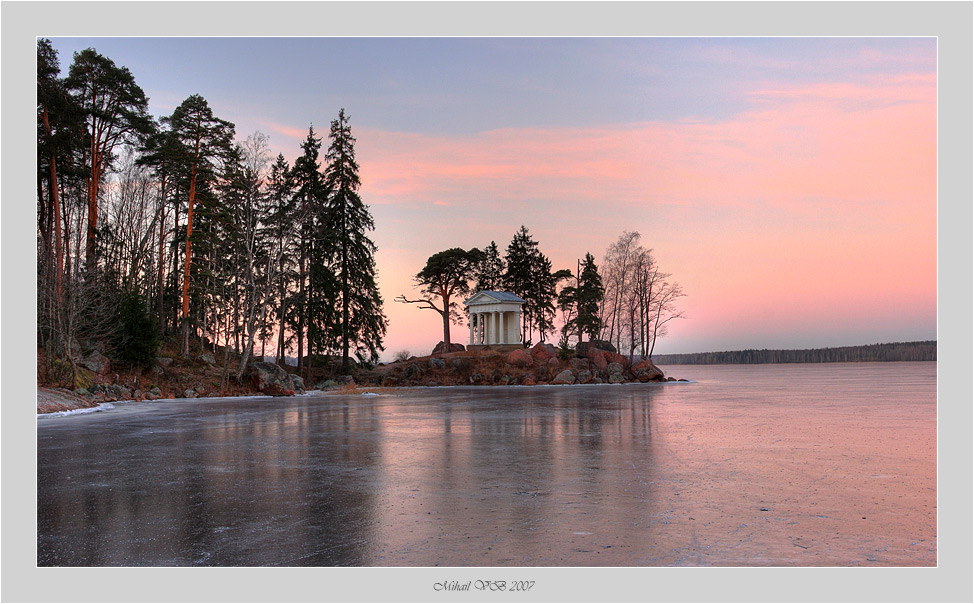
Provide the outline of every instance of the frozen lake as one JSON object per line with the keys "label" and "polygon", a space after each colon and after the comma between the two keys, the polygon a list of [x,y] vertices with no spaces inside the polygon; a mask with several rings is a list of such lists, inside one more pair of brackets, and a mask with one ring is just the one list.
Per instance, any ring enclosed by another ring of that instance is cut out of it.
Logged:
{"label": "frozen lake", "polygon": [[667,374],[697,380],[693,383],[550,387],[404,389],[374,396],[324,395],[285,398],[211,399],[122,404],[104,412],[38,419],[38,566],[152,565],[419,566],[936,565],[936,363],[864,363],[852,364],[663,367]]}

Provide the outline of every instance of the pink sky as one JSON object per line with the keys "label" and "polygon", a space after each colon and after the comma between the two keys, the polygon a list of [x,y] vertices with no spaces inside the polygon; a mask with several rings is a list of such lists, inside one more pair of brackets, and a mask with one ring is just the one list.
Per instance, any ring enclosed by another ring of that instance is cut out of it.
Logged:
{"label": "pink sky", "polygon": [[[726,120],[634,123],[594,128],[510,128],[460,136],[439,136],[361,129],[356,132],[363,189],[375,217],[380,285],[390,320],[386,349],[423,353],[439,340],[438,314],[391,302],[400,293],[415,295],[411,279],[431,254],[449,247],[481,247],[495,239],[503,251],[516,229],[525,223],[557,268],[570,267],[588,250],[600,260],[606,247],[625,230],[638,230],[661,264],[685,288],[687,319],[674,324],[659,353],[751,347],[812,347],[936,337],[936,80],[930,74],[800,87],[766,86],[753,90],[754,108]],[[466,326],[456,326],[453,340],[466,342]]]}
{"label": "pink sky", "polygon": [[[259,129],[270,135],[271,148],[293,162],[310,122],[322,136],[342,106],[350,117],[362,179],[361,195],[375,216],[378,278],[389,321],[384,360],[399,350],[427,353],[442,336],[437,313],[393,302],[398,294],[417,295],[412,279],[431,254],[452,247],[482,247],[495,240],[503,252],[520,225],[526,225],[556,268],[571,268],[588,251],[600,262],[606,248],[625,230],[638,231],[664,270],[683,286],[686,320],[671,323],[671,334],[657,345],[657,353],[760,348],[805,348],[936,338],[936,159],[937,47],[935,38],[765,38],[63,38],[56,41],[63,57],[91,45],[132,69],[160,116],[192,92],[204,95],[218,115],[235,123],[240,140]],[[466,342],[467,326],[454,326],[454,341]],[[263,74],[260,90],[253,88],[252,73]]]}

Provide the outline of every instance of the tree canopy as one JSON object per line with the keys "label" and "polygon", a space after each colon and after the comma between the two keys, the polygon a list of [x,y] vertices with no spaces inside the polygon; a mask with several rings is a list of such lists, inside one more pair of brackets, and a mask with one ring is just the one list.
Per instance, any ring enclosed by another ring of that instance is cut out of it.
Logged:
{"label": "tree canopy", "polygon": [[441,315],[443,323],[443,342],[450,343],[450,322],[459,322],[461,315],[456,299],[471,292],[470,282],[473,278],[476,270],[483,257],[483,252],[476,248],[465,251],[461,248],[452,248],[434,254],[429,257],[425,266],[414,278],[417,284],[421,286],[422,298],[415,300],[408,300],[404,294],[397,297],[396,301],[403,303],[418,304],[420,308],[434,310]]}

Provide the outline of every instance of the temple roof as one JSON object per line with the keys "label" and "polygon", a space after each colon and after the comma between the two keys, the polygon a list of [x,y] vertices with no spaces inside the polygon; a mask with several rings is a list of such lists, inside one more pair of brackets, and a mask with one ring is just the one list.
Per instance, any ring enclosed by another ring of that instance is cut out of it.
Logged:
{"label": "temple roof", "polygon": [[465,301],[464,304],[468,304],[473,300],[482,294],[490,297],[497,301],[504,302],[526,303],[526,301],[513,293],[507,292],[499,292],[487,290],[481,290],[476,293]]}

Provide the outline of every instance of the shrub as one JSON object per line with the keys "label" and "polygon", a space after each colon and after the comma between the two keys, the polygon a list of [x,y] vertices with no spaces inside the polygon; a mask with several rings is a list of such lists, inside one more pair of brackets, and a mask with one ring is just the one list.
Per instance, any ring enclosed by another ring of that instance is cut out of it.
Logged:
{"label": "shrub", "polygon": [[408,360],[411,356],[409,350],[399,350],[394,355],[394,362],[404,362]]}
{"label": "shrub", "polygon": [[563,336],[559,342],[558,347],[558,355],[559,359],[563,360],[567,360],[574,356],[574,349],[571,348],[568,342],[567,337]]}
{"label": "shrub", "polygon": [[114,356],[119,360],[134,366],[150,367],[154,361],[159,342],[157,327],[147,311],[143,300],[137,293],[129,292],[124,295],[119,310],[119,330],[113,346]]}

